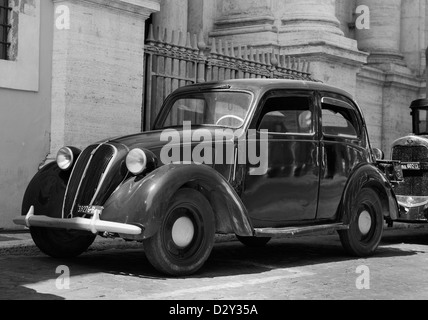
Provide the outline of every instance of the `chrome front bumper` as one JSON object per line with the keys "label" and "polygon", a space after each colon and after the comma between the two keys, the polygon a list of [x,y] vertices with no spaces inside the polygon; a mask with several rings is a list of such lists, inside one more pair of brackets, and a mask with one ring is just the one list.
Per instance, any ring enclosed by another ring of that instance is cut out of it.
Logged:
{"label": "chrome front bumper", "polygon": [[88,231],[94,234],[103,233],[105,232],[126,235],[140,235],[144,232],[140,227],[132,225],[105,221],[101,220],[100,217],[102,210],[96,210],[91,219],[81,218],[61,219],[44,216],[36,216],[34,213],[34,208],[32,205],[27,215],[14,219],[14,223],[28,228],[33,227],[39,227],[60,229],[73,230]]}
{"label": "chrome front bumper", "polygon": [[400,208],[400,220],[405,221],[424,222],[428,222],[428,197],[408,196],[397,196],[398,203]]}

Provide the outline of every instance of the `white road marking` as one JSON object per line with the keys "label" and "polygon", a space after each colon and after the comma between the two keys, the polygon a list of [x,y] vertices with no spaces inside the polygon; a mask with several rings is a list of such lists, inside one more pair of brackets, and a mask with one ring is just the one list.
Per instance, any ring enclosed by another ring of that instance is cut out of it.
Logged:
{"label": "white road marking", "polygon": [[311,276],[316,274],[308,272],[304,272],[294,269],[277,269],[274,273],[281,272],[285,272],[289,274],[276,276],[258,278],[241,281],[230,282],[218,285],[205,286],[201,287],[196,287],[187,289],[183,289],[174,291],[148,295],[140,297],[139,300],[160,299],[176,298],[187,295],[202,293],[207,292],[218,291],[226,289],[233,289],[242,287],[249,286],[264,284],[288,279],[292,279]]}

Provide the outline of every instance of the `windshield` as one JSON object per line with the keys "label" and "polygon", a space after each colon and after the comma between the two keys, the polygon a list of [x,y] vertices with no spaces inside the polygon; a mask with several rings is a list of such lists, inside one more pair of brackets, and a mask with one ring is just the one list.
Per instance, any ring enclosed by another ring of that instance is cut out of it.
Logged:
{"label": "windshield", "polygon": [[428,133],[428,109],[414,109],[413,112],[414,130],[416,135],[427,135]]}
{"label": "windshield", "polygon": [[235,129],[242,127],[249,111],[252,98],[251,94],[242,92],[207,92],[193,93],[185,96],[179,97],[174,101],[167,115],[161,118],[154,128],[158,130],[174,127],[183,126],[183,122],[191,122],[192,126],[200,126],[204,125],[211,126],[220,126]]}

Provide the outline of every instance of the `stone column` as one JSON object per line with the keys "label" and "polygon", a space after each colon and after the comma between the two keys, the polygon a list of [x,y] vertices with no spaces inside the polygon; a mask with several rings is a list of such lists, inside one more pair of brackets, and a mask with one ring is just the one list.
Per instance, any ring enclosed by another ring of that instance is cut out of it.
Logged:
{"label": "stone column", "polygon": [[285,0],[282,7],[283,15],[281,19],[283,25],[280,32],[315,32],[316,34],[323,33],[329,33],[344,36],[344,34],[340,28],[340,23],[335,14],[336,10],[335,4],[335,0]]}
{"label": "stone column", "polygon": [[277,43],[277,30],[278,20],[276,16],[276,9],[278,2],[284,0],[219,0],[217,8],[217,17],[215,21],[214,30],[209,36],[219,38],[226,41],[230,41],[236,44],[247,45],[245,44],[262,45]]}
{"label": "stone column", "polygon": [[58,28],[58,24],[54,24],[52,74],[52,90],[51,151],[47,161],[54,159],[59,148],[66,145],[81,147],[109,137],[133,133],[141,131],[141,116],[143,84],[144,33],[145,21],[150,14],[159,10],[159,3],[154,0],[112,0],[108,1],[96,0],[53,0],[55,17],[60,18],[58,13],[69,14],[70,26],[65,28]]}
{"label": "stone column", "polygon": [[167,28],[170,32],[173,31],[181,31],[185,34],[188,30],[187,22],[188,24],[188,0],[160,0],[160,12],[153,14],[153,23],[155,27],[159,27],[163,29]]}
{"label": "stone column", "polygon": [[311,71],[314,77],[328,84],[334,85],[346,90],[355,95],[356,91],[356,76],[360,69],[367,61],[368,54],[358,51],[357,41],[346,37],[340,27],[340,23],[336,15],[336,0],[278,0],[278,14],[280,14],[281,25],[278,31],[278,39],[281,49],[281,53],[302,58],[311,62]]}
{"label": "stone column", "polygon": [[400,51],[401,31],[401,18],[402,0],[357,0],[357,6],[364,5],[370,9],[370,29],[356,30],[356,37],[358,42],[358,46],[360,50],[370,53],[368,64],[384,64],[391,63],[399,65],[404,65],[403,56]]}
{"label": "stone column", "polygon": [[217,11],[217,1],[209,0],[189,0],[188,23],[188,31],[192,34],[198,34],[202,31],[206,37],[209,33],[209,32],[213,31]]}
{"label": "stone column", "polygon": [[401,52],[403,55],[407,66],[417,75],[422,76],[426,68],[425,53],[427,46],[427,42],[425,38],[426,34],[425,30],[427,19],[427,12],[428,4],[426,0],[402,0],[402,12],[401,17],[402,21],[401,26]]}

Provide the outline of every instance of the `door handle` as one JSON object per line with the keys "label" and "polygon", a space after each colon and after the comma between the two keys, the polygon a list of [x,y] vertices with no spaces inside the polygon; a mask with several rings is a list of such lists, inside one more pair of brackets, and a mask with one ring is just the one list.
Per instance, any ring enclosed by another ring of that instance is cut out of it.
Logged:
{"label": "door handle", "polygon": [[327,167],[326,166],[325,152],[325,148],[324,145],[321,149],[321,163],[323,168]]}
{"label": "door handle", "polygon": [[318,146],[317,149],[317,160],[316,162],[318,167],[326,168],[325,155],[325,148],[323,145],[322,147]]}

